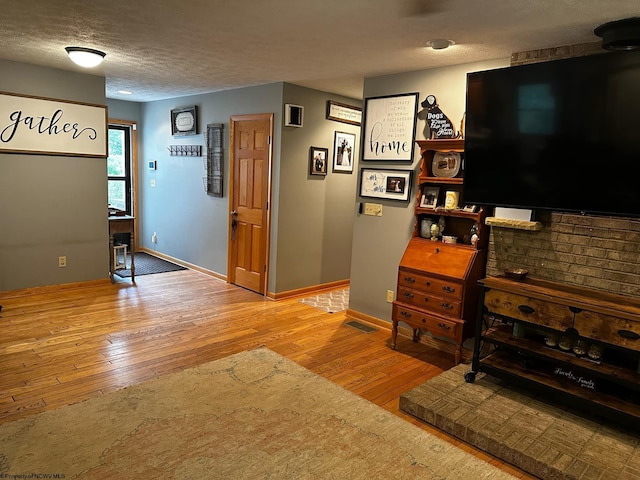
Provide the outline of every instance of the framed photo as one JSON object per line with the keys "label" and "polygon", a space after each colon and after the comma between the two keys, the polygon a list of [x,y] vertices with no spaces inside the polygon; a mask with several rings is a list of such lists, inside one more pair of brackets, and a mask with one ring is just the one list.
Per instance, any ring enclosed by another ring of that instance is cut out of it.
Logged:
{"label": "framed photo", "polygon": [[361,125],[362,112],[361,108],[329,100],[328,99],[327,104],[326,118],[327,119],[359,126]]}
{"label": "framed photo", "polygon": [[179,108],[171,110],[171,130],[173,136],[186,135],[194,135],[198,134],[197,106],[190,106],[192,107]]}
{"label": "framed photo", "polygon": [[336,131],[334,135],[333,171],[335,172],[352,173],[355,155],[356,135],[349,133]]}
{"label": "framed photo", "polygon": [[310,147],[309,162],[309,167],[310,175],[316,175],[327,176],[328,148]]}
{"label": "framed photo", "polygon": [[404,161],[409,162],[413,161],[418,99],[418,92],[399,95],[369,98],[365,99],[364,110],[364,121],[362,131],[362,160],[367,161]]}
{"label": "framed photo", "polygon": [[475,213],[477,209],[477,206],[475,205],[464,205],[464,208],[463,206],[462,211],[471,213]]}
{"label": "framed photo", "polygon": [[428,187],[424,189],[422,197],[420,203],[420,208],[429,208],[436,209],[439,193],[439,187]]}
{"label": "framed photo", "polygon": [[403,201],[409,201],[410,195],[412,176],[413,170],[386,170],[362,168],[360,171],[360,189],[359,193],[361,197],[367,197]]}

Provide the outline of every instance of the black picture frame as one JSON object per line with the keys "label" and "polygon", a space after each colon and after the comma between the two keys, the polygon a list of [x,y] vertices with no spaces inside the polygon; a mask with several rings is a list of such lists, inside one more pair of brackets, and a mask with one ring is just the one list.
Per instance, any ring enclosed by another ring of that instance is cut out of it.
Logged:
{"label": "black picture frame", "polygon": [[385,169],[363,168],[360,171],[360,182],[359,193],[360,197],[365,197],[408,202],[410,199],[413,170]]}
{"label": "black picture frame", "polygon": [[171,110],[171,131],[173,136],[181,136],[194,135],[198,134],[198,123],[197,106],[192,106],[188,107],[178,108]]}
{"label": "black picture frame", "polygon": [[328,160],[329,162],[328,153],[328,148],[316,147],[311,146],[309,152],[309,174],[316,176],[326,176],[328,169]]}
{"label": "black picture frame", "polygon": [[363,124],[361,134],[361,157],[363,161],[412,162],[414,157],[418,98],[419,92],[366,98],[364,105]]}
{"label": "black picture frame", "polygon": [[353,166],[356,155],[356,135],[351,133],[346,132],[334,131],[334,147],[332,169],[333,173],[344,173],[351,174],[353,171]]}

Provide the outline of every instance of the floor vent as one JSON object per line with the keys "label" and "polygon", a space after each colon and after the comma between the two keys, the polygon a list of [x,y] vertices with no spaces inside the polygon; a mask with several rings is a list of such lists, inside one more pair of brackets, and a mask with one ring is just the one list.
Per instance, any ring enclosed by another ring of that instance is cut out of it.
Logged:
{"label": "floor vent", "polygon": [[357,321],[349,321],[351,322],[346,322],[345,325],[355,328],[362,331],[366,333],[370,333],[378,330],[379,329],[364,324]]}

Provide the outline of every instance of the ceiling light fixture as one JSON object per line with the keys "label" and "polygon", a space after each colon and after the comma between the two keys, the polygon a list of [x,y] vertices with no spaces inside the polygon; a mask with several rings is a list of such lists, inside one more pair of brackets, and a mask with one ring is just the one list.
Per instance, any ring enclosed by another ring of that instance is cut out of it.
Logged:
{"label": "ceiling light fixture", "polygon": [[133,92],[126,90],[118,90],[118,93],[125,95],[131,95]]}
{"label": "ceiling light fixture", "polygon": [[440,50],[445,49],[455,44],[456,43],[451,40],[445,39],[433,39],[435,40],[431,40],[426,43],[427,47],[429,47],[435,50]]}
{"label": "ceiling light fixture", "polygon": [[93,49],[81,47],[66,47],[65,49],[71,60],[78,65],[87,68],[95,67],[101,63],[106,55],[104,52]]}
{"label": "ceiling light fixture", "polygon": [[640,17],[632,17],[630,18],[605,23],[599,26],[594,29],[594,34],[598,36],[602,37],[602,48],[615,51],[628,51],[640,49]]}

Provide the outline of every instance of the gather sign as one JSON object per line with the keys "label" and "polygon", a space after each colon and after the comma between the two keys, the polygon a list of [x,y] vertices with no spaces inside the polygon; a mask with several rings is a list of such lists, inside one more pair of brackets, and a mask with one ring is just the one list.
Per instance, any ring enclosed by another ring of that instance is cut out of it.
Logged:
{"label": "gather sign", "polygon": [[107,157],[107,106],[90,104],[10,93],[0,92],[0,152],[45,154],[96,157]]}

